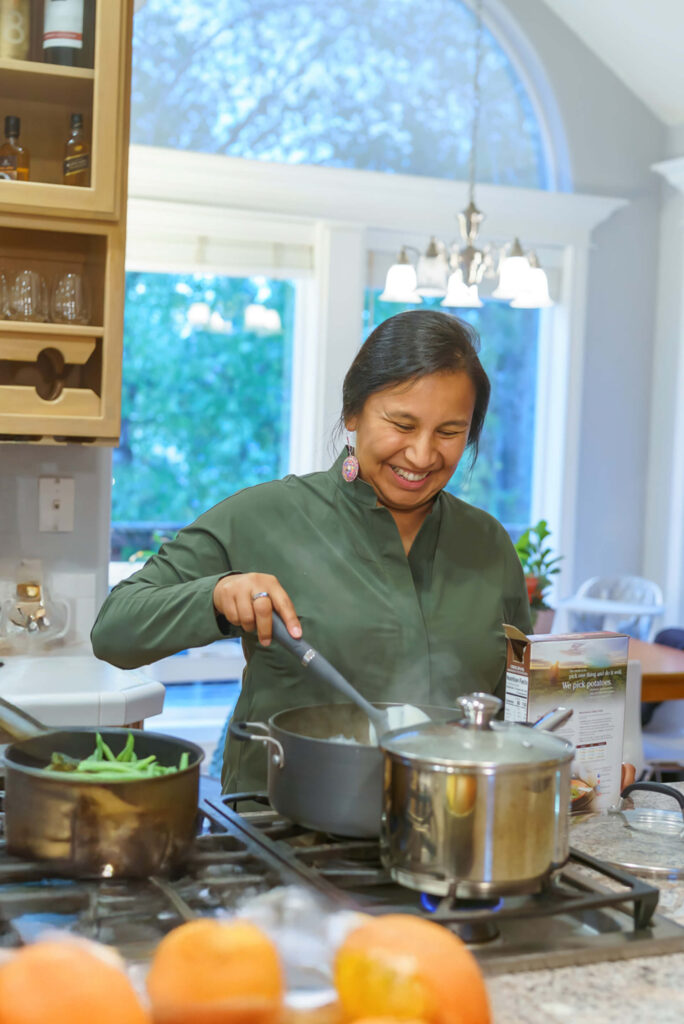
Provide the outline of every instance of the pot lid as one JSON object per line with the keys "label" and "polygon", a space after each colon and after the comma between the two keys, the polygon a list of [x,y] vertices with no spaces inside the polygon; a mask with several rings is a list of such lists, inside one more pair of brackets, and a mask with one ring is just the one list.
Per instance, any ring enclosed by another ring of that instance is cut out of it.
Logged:
{"label": "pot lid", "polygon": [[380,740],[381,749],[407,759],[444,765],[483,767],[511,768],[569,761],[573,755],[572,743],[524,724],[495,720],[494,715],[501,709],[502,701],[491,694],[475,693],[457,698],[463,711],[463,721],[452,723],[427,723],[386,733]]}
{"label": "pot lid", "polygon": [[[606,814],[595,814],[588,816],[573,826],[570,835],[572,846],[578,850],[642,877],[665,877],[673,880],[684,876],[684,817],[681,809],[673,811],[649,807],[632,808],[622,799]],[[673,797],[682,805],[683,796],[671,787],[653,783],[637,784],[625,790],[624,795],[636,789],[648,788]]]}

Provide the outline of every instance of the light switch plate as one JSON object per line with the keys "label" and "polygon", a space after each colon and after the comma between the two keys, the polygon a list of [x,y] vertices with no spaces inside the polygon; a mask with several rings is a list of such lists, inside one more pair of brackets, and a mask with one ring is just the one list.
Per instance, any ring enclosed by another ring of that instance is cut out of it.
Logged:
{"label": "light switch plate", "polygon": [[39,532],[71,532],[74,528],[74,506],[75,494],[74,479],[67,477],[39,477]]}

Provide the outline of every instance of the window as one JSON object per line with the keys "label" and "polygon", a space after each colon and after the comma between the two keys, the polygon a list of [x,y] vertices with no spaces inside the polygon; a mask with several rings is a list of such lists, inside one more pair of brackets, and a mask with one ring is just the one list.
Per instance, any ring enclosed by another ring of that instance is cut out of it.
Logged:
{"label": "window", "polygon": [[[326,4],[316,0],[231,0],[230,4],[203,0],[149,0],[135,18],[132,96],[132,141],[138,144],[296,164],[304,163],[457,179],[467,178],[471,119],[475,24],[472,10],[459,0],[349,0],[342,4]],[[477,179],[486,182],[544,188],[548,183],[539,125],[527,92],[504,50],[490,33],[485,30],[481,74],[482,97]]]}
{"label": "window", "polygon": [[[538,332],[538,310],[518,310],[492,300],[485,300],[483,308],[453,311],[473,325],[481,337],[480,359],[491,380],[492,392],[477,461],[471,471],[468,459],[464,459],[447,489],[472,504],[484,509],[501,521],[514,537],[531,523]],[[384,320],[405,308],[379,300],[380,289],[367,289],[364,316],[366,334]],[[440,309],[439,300],[423,300],[421,308]]]}
{"label": "window", "polygon": [[289,444],[290,384],[295,288],[289,281],[219,276],[136,273],[127,274],[126,292],[121,444],[114,452],[112,557],[123,561],[139,550],[155,549],[162,534],[171,535],[206,509],[241,488],[283,475],[287,470]]}

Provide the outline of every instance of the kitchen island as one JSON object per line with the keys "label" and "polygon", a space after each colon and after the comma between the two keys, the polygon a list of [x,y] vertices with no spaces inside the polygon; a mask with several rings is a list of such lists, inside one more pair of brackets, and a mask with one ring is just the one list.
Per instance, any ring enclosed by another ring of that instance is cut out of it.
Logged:
{"label": "kitchen island", "polygon": [[[598,1024],[680,1024],[684,1019],[684,953],[615,961],[603,961],[589,966],[561,968],[514,974],[503,974],[487,980],[493,1012],[493,1024],[563,1024],[580,1021]],[[684,880],[646,879],[661,891],[657,913],[673,920],[684,927]],[[650,793],[634,793],[634,806],[677,809],[672,800]],[[677,783],[677,787],[684,792],[684,783]]]}

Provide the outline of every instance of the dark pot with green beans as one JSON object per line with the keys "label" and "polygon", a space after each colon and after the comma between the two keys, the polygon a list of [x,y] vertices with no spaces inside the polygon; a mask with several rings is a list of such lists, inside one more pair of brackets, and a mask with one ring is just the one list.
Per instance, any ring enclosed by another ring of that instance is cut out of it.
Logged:
{"label": "dark pot with green beans", "polygon": [[199,783],[199,768],[204,752],[193,743],[145,730],[114,728],[50,729],[14,705],[0,698],[0,728],[16,740],[5,751],[5,833],[8,853],[43,862],[52,874],[74,877],[142,877],[172,874],[182,867],[195,833]]}

